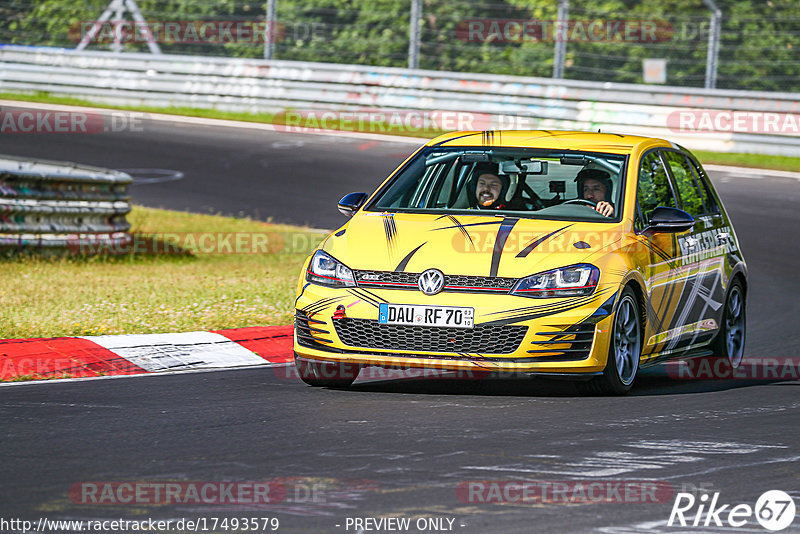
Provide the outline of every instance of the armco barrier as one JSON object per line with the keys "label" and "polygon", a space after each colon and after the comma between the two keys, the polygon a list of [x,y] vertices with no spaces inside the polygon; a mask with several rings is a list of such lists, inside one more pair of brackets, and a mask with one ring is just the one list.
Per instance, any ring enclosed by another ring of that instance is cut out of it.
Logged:
{"label": "armco barrier", "polygon": [[429,111],[465,111],[479,113],[498,119],[520,117],[535,128],[595,130],[658,136],[679,141],[692,148],[722,151],[796,155],[800,146],[800,135],[794,131],[708,131],[698,132],[676,131],[673,113],[690,110],[730,111],[800,115],[800,93],[768,93],[593,82],[402,69],[397,68],[286,61],[91,51],[0,45],[0,92],[41,91],[122,105],[175,106],[250,111],[277,111],[285,109],[387,109]]}
{"label": "armco barrier", "polygon": [[132,180],[130,176],[121,172],[60,162],[32,161],[0,155],[0,249],[40,247],[55,248],[76,247],[83,243],[123,245],[131,240],[129,233],[130,226],[125,217],[130,210],[127,188]]}

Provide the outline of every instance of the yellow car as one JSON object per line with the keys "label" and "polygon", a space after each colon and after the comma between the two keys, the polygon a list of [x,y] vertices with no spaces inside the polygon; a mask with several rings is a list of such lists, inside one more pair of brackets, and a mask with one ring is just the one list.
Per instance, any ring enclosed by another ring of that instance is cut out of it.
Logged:
{"label": "yellow car", "polygon": [[446,134],[429,141],[398,167],[373,194],[350,193],[337,206],[350,220],[326,238],[305,263],[297,287],[294,348],[296,365],[303,380],[313,386],[348,387],[364,365],[398,368],[428,368],[479,373],[506,372],[575,378],[581,391],[591,394],[626,394],[641,368],[671,358],[708,354],[727,359],[735,369],[744,352],[747,272],[731,223],[702,166],[688,150],[662,139],[571,131],[470,131]]}

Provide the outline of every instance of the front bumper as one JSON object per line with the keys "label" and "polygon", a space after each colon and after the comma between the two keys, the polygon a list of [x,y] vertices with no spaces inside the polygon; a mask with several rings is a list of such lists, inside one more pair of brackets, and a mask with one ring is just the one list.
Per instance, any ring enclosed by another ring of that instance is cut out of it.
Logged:
{"label": "front bumper", "polygon": [[[508,373],[528,373],[585,377],[602,372],[606,365],[616,288],[599,286],[592,296],[554,299],[535,299],[506,295],[443,293],[430,297],[416,291],[390,289],[382,290],[366,290],[359,288],[335,289],[308,284],[296,301],[294,349],[297,357],[315,361],[349,363],[397,368],[433,368],[443,370]],[[475,307],[475,327],[472,332],[454,331],[450,339],[446,330],[428,327],[394,327],[376,324],[380,302]],[[332,318],[338,306],[345,306],[345,318]]]}

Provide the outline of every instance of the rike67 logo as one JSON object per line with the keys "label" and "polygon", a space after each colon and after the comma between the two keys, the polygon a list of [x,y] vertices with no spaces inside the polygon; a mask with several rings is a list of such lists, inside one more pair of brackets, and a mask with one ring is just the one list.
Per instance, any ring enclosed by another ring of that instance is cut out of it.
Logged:
{"label": "rike67 logo", "polygon": [[721,493],[717,492],[710,496],[706,493],[701,494],[698,499],[694,494],[681,492],[677,494],[666,526],[697,527],[729,527],[740,528],[752,523],[753,518],[764,528],[771,531],[780,531],[785,529],[793,523],[796,513],[796,506],[791,496],[782,490],[771,490],[764,493],[759,497],[754,506],[747,504],[739,504],[735,505],[721,503],[719,499]]}

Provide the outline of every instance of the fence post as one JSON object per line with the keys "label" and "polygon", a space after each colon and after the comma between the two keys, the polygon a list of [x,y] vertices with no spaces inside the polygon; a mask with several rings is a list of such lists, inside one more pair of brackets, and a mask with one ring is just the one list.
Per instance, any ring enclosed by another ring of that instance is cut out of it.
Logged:
{"label": "fence post", "polygon": [[420,22],[422,15],[422,0],[412,0],[410,17],[409,40],[408,65],[408,69],[419,69],[420,34]]}
{"label": "fence post", "polygon": [[706,5],[712,12],[711,16],[708,46],[706,71],[705,76],[705,89],[716,89],[716,84],[718,61],[722,17],[722,13],[713,0],[703,0]]}
{"label": "fence post", "polygon": [[560,79],[564,77],[564,67],[566,52],[566,43],[568,32],[567,28],[569,13],[569,0],[558,0],[558,10],[557,19],[553,27],[553,35],[555,43],[553,73],[553,78]]}
{"label": "fence post", "polygon": [[276,8],[277,0],[267,0],[265,20],[265,32],[264,37],[265,41],[264,46],[264,58],[269,60],[274,59],[275,49],[275,42]]}

